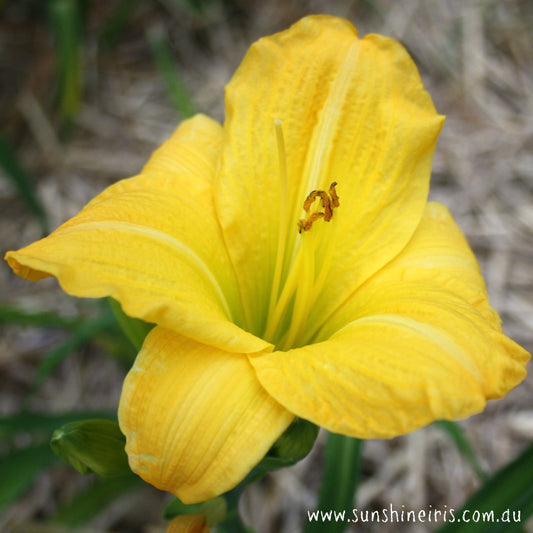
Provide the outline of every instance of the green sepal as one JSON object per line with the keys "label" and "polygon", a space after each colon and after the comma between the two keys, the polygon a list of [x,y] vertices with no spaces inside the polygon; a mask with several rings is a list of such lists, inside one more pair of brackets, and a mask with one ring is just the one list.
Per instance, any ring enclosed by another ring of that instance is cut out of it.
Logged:
{"label": "green sepal", "polygon": [[112,298],[107,298],[112,311],[118,323],[126,336],[136,350],[140,350],[145,338],[149,332],[154,326],[154,324],[147,323],[140,319],[130,317],[124,313],[120,304],[120,303]]}
{"label": "green sepal", "polygon": [[294,465],[308,455],[312,448],[317,437],[319,429],[317,426],[303,419],[296,419],[278,439],[257,466],[257,468],[267,471],[275,470]]}
{"label": "green sepal", "polygon": [[54,431],[50,443],[52,451],[82,474],[95,473],[103,477],[111,477],[123,475],[131,472],[125,450],[126,439],[120,431],[118,424],[113,421],[101,419],[93,419],[69,423]]}
{"label": "green sepal", "polygon": [[183,503],[177,498],[171,500],[164,509],[163,516],[165,520],[171,520],[176,517],[181,515],[196,514],[204,514],[207,518],[207,523],[211,526],[215,525],[222,521],[226,516],[227,512],[227,503],[225,498],[220,496],[201,503],[188,505]]}
{"label": "green sepal", "polygon": [[[265,456],[234,489],[225,494],[226,497],[236,498],[236,501],[245,488],[265,476],[268,472],[291,466],[303,459],[311,450],[318,435],[319,429],[317,426],[303,419],[296,418],[283,434],[275,442]],[[229,502],[231,508],[233,502]]]}

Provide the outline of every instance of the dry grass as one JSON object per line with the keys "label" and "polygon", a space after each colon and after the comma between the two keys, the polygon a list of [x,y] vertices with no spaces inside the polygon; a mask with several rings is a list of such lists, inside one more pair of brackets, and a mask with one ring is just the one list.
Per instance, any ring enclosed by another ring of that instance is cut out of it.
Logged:
{"label": "dry grass", "polygon": [[[493,306],[502,314],[505,331],[530,351],[533,347],[533,155],[533,4],[524,0],[360,1],[241,1],[231,14],[215,2],[205,20],[199,20],[169,0],[144,2],[114,50],[103,57],[95,53],[95,35],[106,9],[106,2],[96,2],[87,24],[85,58],[85,100],[73,138],[66,145],[57,138],[52,103],[53,76],[52,47],[44,27],[16,18],[16,9],[5,10],[10,15],[0,22],[2,84],[0,90],[3,129],[15,145],[52,219],[53,228],[78,211],[90,198],[112,182],[137,173],[154,148],[171,133],[179,119],[173,114],[143,36],[148,24],[163,23],[176,50],[176,62],[199,110],[223,119],[223,88],[251,42],[260,36],[280,30],[307,13],[331,13],[348,17],[362,33],[384,33],[399,39],[413,55],[438,110],[448,117],[436,151],[431,198],[447,203],[480,260]],[[446,437],[434,427],[391,441],[369,441],[365,448],[364,480],[359,493],[358,508],[389,507],[416,509],[458,507],[478,485],[476,477]],[[300,531],[308,509],[314,509],[323,437],[307,460],[271,477],[248,493],[242,507],[259,533]],[[75,406],[116,406],[123,371],[92,344],[66,361],[34,401],[34,410],[60,411]],[[532,382],[530,378],[503,400],[490,404],[485,412],[462,423],[486,469],[493,471],[510,460],[533,438]],[[11,327],[0,333],[0,414],[15,413],[31,382],[40,354],[57,339],[47,332]],[[42,518],[86,480],[60,469],[42,475],[28,494],[0,519],[1,531],[59,531],[41,527]],[[34,285],[15,278],[4,264],[0,268],[1,300],[32,309],[53,309],[65,314],[83,311],[85,304],[63,295],[51,280]],[[156,531],[164,498],[151,492],[118,501],[90,531]],[[39,228],[11,189],[0,180],[0,225],[3,250],[12,249],[39,237]],[[399,531],[382,525],[367,525],[357,531]],[[409,532],[431,531],[432,527],[411,524],[400,529]]]}

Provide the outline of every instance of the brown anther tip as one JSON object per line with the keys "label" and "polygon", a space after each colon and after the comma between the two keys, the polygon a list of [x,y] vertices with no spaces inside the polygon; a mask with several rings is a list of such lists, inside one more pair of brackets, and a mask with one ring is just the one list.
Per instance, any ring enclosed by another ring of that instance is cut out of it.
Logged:
{"label": "brown anther tip", "polygon": [[336,192],[335,186],[336,187],[337,186],[337,182],[332,182],[329,188],[329,193],[331,197],[331,202],[334,208],[335,207],[339,207],[339,198]]}
{"label": "brown anther tip", "polygon": [[307,197],[304,202],[303,207],[303,209],[307,212],[309,211],[310,207],[316,198],[320,191],[314,190],[307,196]]}
{"label": "brown anther tip", "polygon": [[303,208],[307,214],[317,197],[320,197],[324,212],[313,212],[305,219],[299,220],[297,225],[299,233],[310,230],[314,221],[323,217],[326,222],[328,222],[332,219],[333,213],[333,208],[339,206],[339,198],[335,189],[337,182],[332,182],[328,190],[329,194],[322,190],[313,190],[306,198],[303,205]]}
{"label": "brown anther tip", "polygon": [[331,201],[329,197],[326,193],[325,191],[318,191],[318,195],[320,196],[324,210],[324,220],[327,221],[331,220],[333,212],[332,213]]}
{"label": "brown anther tip", "polygon": [[320,218],[324,217],[324,213],[322,212],[313,212],[305,222],[304,226],[304,230],[308,232],[311,228],[313,223]]}

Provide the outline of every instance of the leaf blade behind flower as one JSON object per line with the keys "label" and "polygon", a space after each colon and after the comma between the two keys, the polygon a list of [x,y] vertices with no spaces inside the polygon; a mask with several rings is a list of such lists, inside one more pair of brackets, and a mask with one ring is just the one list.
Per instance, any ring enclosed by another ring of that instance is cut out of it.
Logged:
{"label": "leaf blade behind flower", "polygon": [[74,528],[85,524],[97,516],[117,498],[131,491],[138,489],[144,485],[144,482],[137,476],[133,474],[122,476],[98,480],[93,484],[87,488],[79,492],[70,500],[58,509],[51,519],[52,522],[61,525]]}
{"label": "leaf blade behind flower", "polygon": [[[514,531],[519,531],[523,526],[527,518],[533,514],[533,442],[514,460],[506,465],[487,480],[481,488],[471,496],[460,511],[456,513],[456,517],[462,517],[463,511],[470,511],[470,516],[477,511],[484,513],[493,511],[495,519],[489,523],[482,520],[476,522],[472,520],[468,521],[462,520],[453,522],[449,522],[439,529],[437,533],[498,533]],[[520,522],[512,522],[513,513],[520,513]],[[505,512],[509,512],[510,522],[502,521]]]}
{"label": "leaf blade behind flower", "polygon": [[0,511],[21,495],[30,485],[38,474],[43,470],[51,465],[59,462],[47,443],[30,446],[19,450],[14,451],[3,457],[0,466]]}
{"label": "leaf blade behind flower", "polygon": [[[352,508],[360,476],[361,457],[363,441],[342,435],[330,433],[326,446],[325,461],[322,481],[317,504],[317,510],[325,510],[344,511]],[[333,521],[327,523],[310,521],[307,526],[306,533],[342,533],[346,528],[349,522]]]}

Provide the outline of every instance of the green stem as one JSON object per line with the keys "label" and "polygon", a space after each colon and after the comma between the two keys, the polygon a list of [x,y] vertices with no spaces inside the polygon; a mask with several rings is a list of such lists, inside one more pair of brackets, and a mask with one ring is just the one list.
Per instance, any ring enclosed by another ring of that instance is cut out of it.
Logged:
{"label": "green stem", "polygon": [[[318,500],[317,511],[345,511],[350,516],[353,505],[356,489],[359,481],[362,445],[362,441],[341,435],[330,433],[325,451],[325,460],[322,483]],[[349,523],[345,520],[336,522],[336,521],[321,522],[317,520],[309,523],[306,529],[306,533],[342,533]]]}
{"label": "green stem", "polygon": [[238,513],[237,512],[229,518],[222,523],[218,524],[216,529],[217,533],[249,533],[249,530],[245,526],[242,521]]}
{"label": "green stem", "polygon": [[225,495],[228,507],[227,515],[225,520],[217,525],[217,533],[250,533],[242,521],[238,511],[238,503],[243,487],[238,486],[234,489]]}

